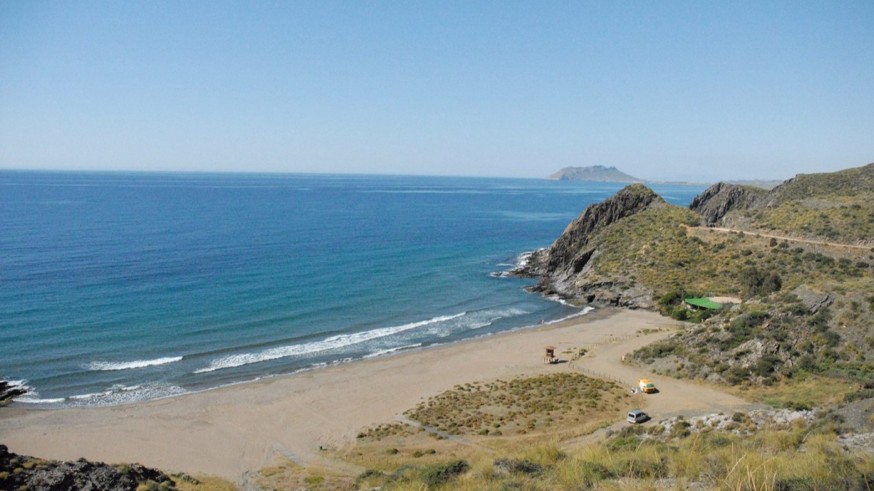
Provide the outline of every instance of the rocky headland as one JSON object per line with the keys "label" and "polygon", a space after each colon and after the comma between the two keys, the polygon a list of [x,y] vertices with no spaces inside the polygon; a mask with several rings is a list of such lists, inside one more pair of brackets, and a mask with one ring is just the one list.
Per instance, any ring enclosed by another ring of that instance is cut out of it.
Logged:
{"label": "rocky headland", "polygon": [[650,208],[667,206],[662,198],[642,184],[633,184],[624,188],[604,202],[591,205],[576,219],[568,225],[560,237],[548,248],[534,252],[525,264],[515,271],[516,275],[540,278],[539,282],[531,290],[548,295],[557,295],[574,303],[633,308],[652,308],[652,290],[645,287],[631,287],[629,278],[617,277],[605,278],[597,274],[593,266],[593,260],[600,252],[597,235],[617,222]]}

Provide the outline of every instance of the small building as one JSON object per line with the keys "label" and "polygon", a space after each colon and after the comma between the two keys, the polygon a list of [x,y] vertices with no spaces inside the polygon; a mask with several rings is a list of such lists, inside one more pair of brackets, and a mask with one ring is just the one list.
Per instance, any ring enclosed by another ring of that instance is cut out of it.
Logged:
{"label": "small building", "polygon": [[695,310],[718,310],[722,309],[723,305],[719,303],[713,301],[708,298],[700,297],[691,297],[684,299],[684,304],[689,308]]}

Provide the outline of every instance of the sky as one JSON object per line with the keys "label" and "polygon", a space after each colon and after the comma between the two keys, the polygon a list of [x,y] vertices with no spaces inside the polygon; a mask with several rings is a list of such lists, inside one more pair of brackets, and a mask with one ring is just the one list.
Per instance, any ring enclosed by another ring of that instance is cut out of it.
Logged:
{"label": "sky", "polygon": [[610,165],[636,177],[659,180],[785,179],[799,173],[828,172],[874,162],[874,1],[686,1],[330,1],[40,1],[8,0],[0,2],[0,169],[281,172],[544,177],[565,166]]}

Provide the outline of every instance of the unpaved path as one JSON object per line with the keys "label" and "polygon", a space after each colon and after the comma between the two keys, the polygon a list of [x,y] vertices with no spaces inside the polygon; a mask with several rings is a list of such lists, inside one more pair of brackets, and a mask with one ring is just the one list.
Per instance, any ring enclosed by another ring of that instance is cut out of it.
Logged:
{"label": "unpaved path", "polygon": [[[631,389],[637,387],[640,378],[649,378],[659,390],[659,393],[649,394],[638,393],[634,395],[635,407],[644,409],[654,422],[681,415],[688,417],[707,414],[747,411],[764,407],[760,404],[755,404],[724,392],[713,386],[689,380],[683,380],[656,374],[629,364],[623,361],[634,350],[670,336],[670,330],[628,338],[610,338],[592,347],[591,353],[575,362],[571,369],[579,371],[588,375],[611,380]],[[629,424],[623,419],[606,428],[585,436],[564,442],[564,447],[574,447],[590,443],[606,437],[609,431],[616,431]]]}
{"label": "unpaved path", "polygon": [[871,249],[870,245],[858,245],[818,240],[805,239],[793,237],[776,235],[772,234],[736,229],[721,227],[686,227],[691,230],[706,231],[714,231],[724,233],[742,233],[745,235],[777,239],[777,240],[815,245],[819,245],[837,248],[854,249],[865,251]]}

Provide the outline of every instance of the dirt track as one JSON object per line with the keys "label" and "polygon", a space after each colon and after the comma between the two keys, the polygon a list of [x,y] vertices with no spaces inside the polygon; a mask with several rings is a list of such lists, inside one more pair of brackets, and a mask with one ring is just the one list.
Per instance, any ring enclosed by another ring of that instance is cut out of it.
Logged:
{"label": "dirt track", "polygon": [[714,231],[722,233],[741,233],[752,236],[767,238],[772,238],[777,240],[815,245],[819,245],[836,248],[855,249],[865,251],[869,250],[871,246],[865,245],[858,245],[818,240],[806,239],[776,235],[752,231],[720,227],[686,227],[691,230],[706,231]]}
{"label": "dirt track", "polygon": [[[636,401],[636,407],[643,408],[652,418],[651,423],[680,415],[688,417],[705,414],[722,413],[729,414],[738,411],[746,411],[764,407],[760,404],[754,404],[707,385],[693,381],[677,379],[652,373],[623,362],[623,357],[639,348],[668,337],[670,332],[662,331],[647,335],[620,339],[608,340],[593,347],[592,354],[578,360],[569,369],[579,371],[588,375],[610,379],[628,387],[629,391],[637,385],[640,378],[648,378],[659,388],[659,393],[649,394],[638,393],[633,396]],[[623,420],[593,434],[565,443],[570,447],[597,440],[605,436],[608,429],[616,431],[629,424]]]}

